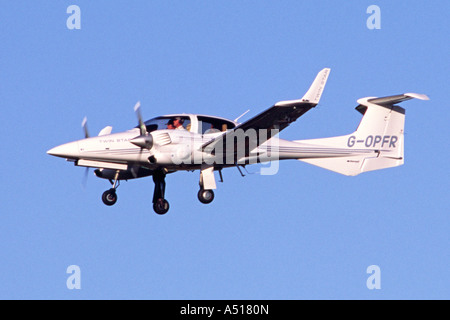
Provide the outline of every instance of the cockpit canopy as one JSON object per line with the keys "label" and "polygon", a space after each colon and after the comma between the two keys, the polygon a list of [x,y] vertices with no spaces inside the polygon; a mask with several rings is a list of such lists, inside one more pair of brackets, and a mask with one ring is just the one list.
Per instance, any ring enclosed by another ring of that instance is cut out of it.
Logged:
{"label": "cockpit canopy", "polygon": [[223,132],[235,128],[236,124],[229,120],[222,118],[209,116],[195,115],[172,115],[168,116],[162,116],[151,119],[144,122],[148,133],[156,130],[171,129],[184,129],[191,132],[206,134],[218,132]]}

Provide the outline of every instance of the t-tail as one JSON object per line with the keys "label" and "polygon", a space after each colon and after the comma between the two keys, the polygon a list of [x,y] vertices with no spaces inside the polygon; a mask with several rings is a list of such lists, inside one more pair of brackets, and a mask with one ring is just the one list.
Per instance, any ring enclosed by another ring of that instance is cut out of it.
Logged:
{"label": "t-tail", "polygon": [[356,109],[364,115],[356,131],[349,135],[329,138],[297,141],[305,149],[312,150],[308,157],[297,159],[347,176],[354,176],[364,172],[399,166],[404,163],[404,136],[405,110],[395,104],[414,98],[422,100],[430,100],[426,95],[413,93],[407,93],[399,95],[377,98],[372,97],[359,99]]}

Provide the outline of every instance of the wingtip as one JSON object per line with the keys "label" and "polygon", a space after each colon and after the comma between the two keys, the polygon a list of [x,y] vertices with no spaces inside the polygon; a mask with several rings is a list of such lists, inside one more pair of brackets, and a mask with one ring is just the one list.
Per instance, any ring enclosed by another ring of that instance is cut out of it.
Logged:
{"label": "wingtip", "polygon": [[410,96],[409,97],[418,99],[423,100],[430,100],[430,99],[427,95],[423,94],[413,93],[405,93],[406,96]]}
{"label": "wingtip", "polygon": [[307,101],[313,103],[318,104],[319,102],[327,81],[331,70],[330,68],[323,68],[317,75],[311,86],[304,96],[302,98],[303,101]]}

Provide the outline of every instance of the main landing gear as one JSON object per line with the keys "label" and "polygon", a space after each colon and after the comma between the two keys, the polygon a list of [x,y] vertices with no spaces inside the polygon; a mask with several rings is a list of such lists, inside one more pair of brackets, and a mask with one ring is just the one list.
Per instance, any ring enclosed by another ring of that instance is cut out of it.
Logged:
{"label": "main landing gear", "polygon": [[[166,169],[157,169],[153,174],[153,180],[155,184],[153,199],[153,208],[156,213],[160,215],[163,215],[168,212],[170,206],[168,202],[164,197],[165,191],[165,183]],[[204,181],[202,176],[200,183],[200,189],[198,193],[198,198],[201,203],[206,204],[211,203],[214,199],[214,192],[210,189],[205,189]]]}
{"label": "main landing gear", "polygon": [[163,215],[168,212],[169,208],[169,202],[164,198],[165,190],[165,179],[166,173],[165,169],[157,169],[153,174],[153,179],[155,186],[153,197],[153,208],[156,213],[160,215]]}
{"label": "main landing gear", "polygon": [[[214,199],[214,193],[212,189],[216,189],[216,185],[214,175],[214,169],[211,165],[211,167],[202,167],[200,174],[200,182],[199,180],[200,189],[198,193],[198,198],[200,202],[204,204],[208,204],[211,203]],[[219,172],[221,176],[221,171],[219,171]]]}
{"label": "main landing gear", "polygon": [[204,204],[208,204],[212,202],[214,199],[214,192],[211,190],[206,190],[202,188],[201,188],[198,193],[198,198],[200,202]]}

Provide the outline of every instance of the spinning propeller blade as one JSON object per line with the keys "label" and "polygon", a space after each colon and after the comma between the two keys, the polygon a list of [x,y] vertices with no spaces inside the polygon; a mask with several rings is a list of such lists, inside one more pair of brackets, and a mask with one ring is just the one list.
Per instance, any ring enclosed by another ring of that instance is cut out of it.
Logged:
{"label": "spinning propeller blade", "polygon": [[84,132],[85,138],[89,138],[90,137],[87,126],[87,117],[84,117],[84,118],[81,125],[82,125]]}
{"label": "spinning propeller blade", "polygon": [[137,116],[140,130],[140,136],[137,137],[129,141],[132,143],[141,148],[140,151],[140,156],[145,148],[149,150],[151,149],[153,145],[153,141],[152,136],[148,133],[145,125],[142,119],[142,117],[140,109],[140,102],[138,101],[135,106],[134,110]]}
{"label": "spinning propeller blade", "polygon": [[82,182],[83,189],[85,189],[87,184],[89,169],[89,167],[86,167],[84,175]]}
{"label": "spinning propeller blade", "polygon": [[140,110],[140,101],[138,101],[135,106],[134,109],[138,118],[139,125],[140,129],[141,135],[146,135],[147,133],[146,127],[142,119],[142,116]]}

